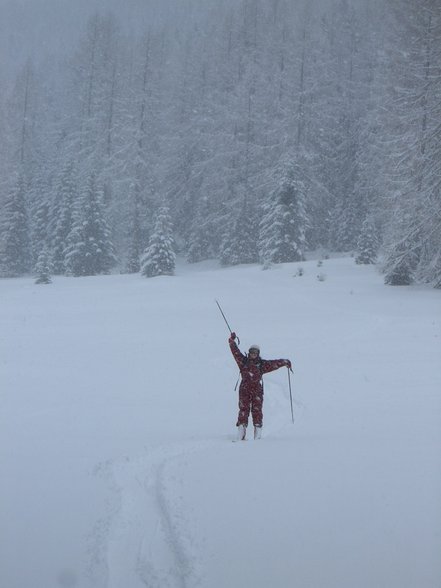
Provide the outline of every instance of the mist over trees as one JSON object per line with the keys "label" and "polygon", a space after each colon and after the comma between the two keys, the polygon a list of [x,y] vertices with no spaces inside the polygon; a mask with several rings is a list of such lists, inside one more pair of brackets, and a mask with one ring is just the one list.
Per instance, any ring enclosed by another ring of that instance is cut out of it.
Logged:
{"label": "mist over trees", "polygon": [[[0,276],[21,276],[49,264],[53,274],[91,275],[115,271],[172,274],[176,252],[193,262],[215,257],[225,265],[260,262],[264,265],[303,259],[306,251],[321,248],[357,254],[358,263],[381,261],[387,284],[425,282],[441,288],[441,4],[433,0],[328,0],[324,1],[256,0],[219,1],[185,0],[152,3],[135,25],[128,26],[120,3],[114,2],[114,11],[98,10],[82,25],[68,30],[68,48],[39,60],[21,55],[20,68],[4,67],[0,75]],[[166,267],[152,270],[152,258],[161,250]]]}

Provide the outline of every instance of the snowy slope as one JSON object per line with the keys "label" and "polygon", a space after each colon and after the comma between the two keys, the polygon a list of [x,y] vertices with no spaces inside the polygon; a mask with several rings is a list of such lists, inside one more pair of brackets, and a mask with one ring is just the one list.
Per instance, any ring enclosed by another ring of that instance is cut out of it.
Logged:
{"label": "snowy slope", "polygon": [[[320,269],[314,260],[301,264],[306,274],[295,277],[299,264],[289,264],[265,271],[254,265],[221,270],[213,264],[179,267],[176,277],[145,279],[135,275],[53,280],[53,285],[37,286],[25,279],[0,281],[1,348],[0,353],[0,466],[0,587],[5,588],[103,587],[112,588],[244,588],[288,588],[438,588],[441,584],[441,332],[441,293],[427,288],[386,288],[374,268],[357,266],[350,258],[328,259]],[[235,427],[237,370],[227,345],[228,333],[213,299],[219,299],[245,350],[250,343],[260,343],[264,358],[290,357],[294,365],[293,383],[295,424],[291,424],[287,372],[284,368],[265,376],[264,439],[231,444]]]}

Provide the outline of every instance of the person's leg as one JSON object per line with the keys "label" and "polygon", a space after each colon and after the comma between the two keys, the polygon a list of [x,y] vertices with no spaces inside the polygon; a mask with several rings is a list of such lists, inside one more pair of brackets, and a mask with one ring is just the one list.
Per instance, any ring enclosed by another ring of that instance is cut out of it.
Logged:
{"label": "person's leg", "polygon": [[236,425],[238,428],[238,439],[244,440],[246,436],[246,429],[248,422],[251,406],[251,396],[248,390],[244,388],[239,390],[239,410],[238,417]]}
{"label": "person's leg", "polygon": [[251,404],[251,412],[254,426],[262,428],[263,424],[263,391],[259,390],[252,395]]}

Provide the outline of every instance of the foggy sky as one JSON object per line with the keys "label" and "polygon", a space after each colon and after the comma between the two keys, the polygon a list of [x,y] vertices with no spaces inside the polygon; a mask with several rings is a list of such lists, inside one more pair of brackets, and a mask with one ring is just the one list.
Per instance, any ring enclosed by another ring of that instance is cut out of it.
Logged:
{"label": "foggy sky", "polygon": [[[142,31],[159,27],[165,22],[173,22],[180,27],[184,20],[194,23],[205,14],[210,7],[223,8],[237,4],[236,0],[0,0],[0,79],[10,79],[14,77],[28,58],[32,57],[34,64],[37,68],[48,60],[52,61],[56,58],[71,54],[85,28],[88,19],[96,10],[101,13],[112,12],[129,35]],[[334,0],[309,0],[309,9],[313,11],[322,9]],[[352,0],[352,3],[365,2],[370,0]],[[278,0],[267,0],[269,4]]]}
{"label": "foggy sky", "polygon": [[[126,28],[128,33],[155,26],[165,19],[175,16],[179,22],[179,7],[196,11],[201,0],[188,0],[184,2],[176,2],[176,0],[6,0],[0,0],[0,75],[9,78],[15,75],[28,57],[32,57],[36,66],[48,59],[69,54],[83,32],[88,18],[96,11],[114,13],[121,25]],[[217,0],[218,3],[226,0]]]}

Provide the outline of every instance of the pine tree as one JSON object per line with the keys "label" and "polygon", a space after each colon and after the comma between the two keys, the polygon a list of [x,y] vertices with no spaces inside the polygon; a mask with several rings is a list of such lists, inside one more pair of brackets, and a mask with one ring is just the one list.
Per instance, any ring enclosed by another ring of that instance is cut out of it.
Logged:
{"label": "pine tree", "polygon": [[65,260],[68,273],[74,276],[88,276],[108,273],[116,262],[113,245],[110,239],[110,230],[104,216],[101,191],[97,185],[96,178],[93,173],[88,181],[81,199],[79,208],[75,211],[74,222],[67,240],[68,244],[65,251]]}
{"label": "pine tree", "polygon": [[51,242],[53,270],[55,274],[62,274],[66,272],[65,253],[68,243],[68,238],[73,226],[74,207],[77,203],[78,197],[78,191],[73,164],[68,162],[61,171],[60,177],[57,182],[52,209],[50,212],[50,222]]}
{"label": "pine tree", "polygon": [[187,261],[190,263],[196,263],[208,259],[213,255],[212,248],[212,244],[210,228],[210,223],[198,216],[199,223],[198,221],[190,235],[187,254]]}
{"label": "pine tree", "polygon": [[36,281],[34,282],[37,284],[49,284],[52,282],[51,277],[51,273],[50,266],[48,250],[44,248],[39,255],[35,268]]}
{"label": "pine tree", "polygon": [[260,226],[260,239],[259,248],[261,262],[266,266],[279,263],[300,261],[304,259],[305,243],[305,235],[308,224],[305,208],[305,189],[303,183],[295,175],[297,170],[293,167],[283,174],[281,181],[271,195],[264,208],[264,214]]}
{"label": "pine tree", "polygon": [[135,207],[133,214],[133,217],[131,233],[131,239],[129,244],[128,257],[126,267],[127,273],[139,273],[141,268],[140,263],[140,229],[139,214],[138,207]]}
{"label": "pine tree", "polygon": [[149,243],[143,254],[141,261],[141,272],[144,277],[151,277],[165,275],[173,275],[175,267],[175,254],[173,248],[173,244],[172,226],[168,207],[162,205],[157,214],[153,232],[150,238]]}
{"label": "pine tree", "polygon": [[387,129],[388,134],[389,162],[387,171],[389,200],[384,201],[389,213],[385,236],[385,280],[387,284],[401,284],[413,281],[431,283],[435,286],[439,284],[441,273],[440,261],[441,233],[441,158],[440,125],[441,102],[439,90],[439,65],[441,57],[441,15],[438,4],[432,0],[423,0],[417,5],[407,0],[397,0],[392,3],[394,46],[391,50],[394,62],[390,72],[392,78],[389,100],[391,104]]}
{"label": "pine tree", "polygon": [[1,222],[0,257],[0,273],[6,277],[14,277],[22,275],[28,272],[31,268],[31,252],[30,247],[26,197],[27,183],[22,173],[21,173],[4,207]]}
{"label": "pine tree", "polygon": [[349,252],[353,250],[357,245],[357,235],[360,234],[360,228],[359,219],[361,210],[358,209],[355,196],[350,197],[345,202],[338,202],[336,208],[331,212],[330,219],[331,237],[329,245],[333,250]]}
{"label": "pine tree", "polygon": [[222,265],[232,265],[253,263],[257,263],[259,259],[257,244],[258,232],[258,221],[255,213],[250,205],[250,201],[248,196],[244,196],[240,210],[229,231],[226,232],[221,246],[220,259]]}
{"label": "pine tree", "polygon": [[47,183],[40,177],[34,179],[34,185],[31,191],[31,197],[33,201],[31,207],[31,254],[33,264],[37,263],[40,254],[47,246],[49,239],[48,231],[49,229],[49,200]]}
{"label": "pine tree", "polygon": [[357,255],[355,261],[358,264],[373,264],[376,262],[378,247],[378,240],[376,234],[376,230],[374,225],[370,219],[365,219],[360,235],[357,242]]}
{"label": "pine tree", "polygon": [[384,269],[385,275],[385,284],[394,286],[409,285],[414,282],[414,274],[418,256],[414,251],[412,254],[412,247],[404,241],[398,246],[394,246],[394,256],[390,255],[387,257]]}

